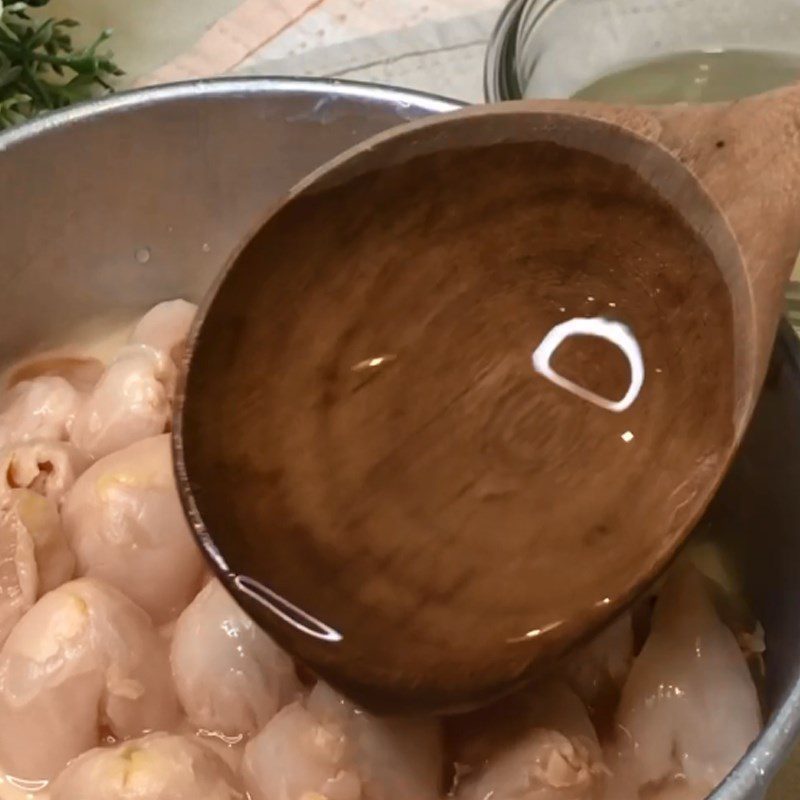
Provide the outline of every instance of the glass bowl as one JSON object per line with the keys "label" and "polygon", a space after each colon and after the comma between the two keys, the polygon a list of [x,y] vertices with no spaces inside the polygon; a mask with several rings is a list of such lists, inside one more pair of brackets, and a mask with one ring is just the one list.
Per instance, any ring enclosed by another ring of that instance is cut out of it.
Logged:
{"label": "glass bowl", "polygon": [[[489,102],[522,98],[569,98],[605,76],[647,61],[668,59],[677,54],[704,54],[713,69],[721,54],[771,55],[783,68],[755,70],[745,57],[737,68],[729,67],[729,86],[725,97],[716,96],[709,99],[729,99],[781,85],[800,75],[800,0],[550,0],[512,0],[504,11],[496,27],[486,56],[485,89]],[[675,88],[668,98],[655,80],[648,85],[628,94],[626,99],[647,102],[707,99],[698,96],[693,82]]]}

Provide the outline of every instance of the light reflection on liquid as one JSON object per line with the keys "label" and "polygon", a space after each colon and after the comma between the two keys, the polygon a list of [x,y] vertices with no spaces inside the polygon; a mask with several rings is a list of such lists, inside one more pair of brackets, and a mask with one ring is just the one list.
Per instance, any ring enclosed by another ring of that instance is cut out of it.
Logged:
{"label": "light reflection on liquid", "polygon": [[256,580],[247,576],[239,575],[233,580],[238,589],[248,596],[257,601],[282,620],[299,631],[313,638],[333,643],[341,642],[343,638],[341,634],[331,627],[290,602]]}
{"label": "light reflection on liquid", "polygon": [[[624,411],[634,403],[641,390],[644,380],[644,364],[640,346],[630,329],[623,323],[601,317],[577,317],[565,322],[557,324],[548,332],[532,355],[533,368],[545,378],[565,390],[604,409],[618,413]],[[631,375],[629,387],[622,398],[615,401],[604,397],[562,376],[553,369],[550,362],[557,349],[568,339],[574,336],[591,336],[603,339],[618,347],[628,360]],[[624,441],[629,442],[633,437],[629,430],[623,437]]]}
{"label": "light reflection on liquid", "polygon": [[513,644],[531,640],[537,638],[543,634],[547,633],[554,630],[563,624],[564,620],[558,620],[542,626],[528,631],[521,636],[512,638],[507,640],[507,644]]}
{"label": "light reflection on liquid", "polygon": [[27,780],[10,775],[6,775],[5,778],[7,783],[12,787],[20,791],[28,793],[35,793],[40,792],[47,788],[49,781],[47,780]]}
{"label": "light reflection on liquid", "polygon": [[199,728],[196,734],[202,738],[213,739],[222,743],[227,747],[232,747],[241,744],[245,738],[245,734],[231,735],[227,735],[219,731],[203,728]]}
{"label": "light reflection on liquid", "polygon": [[388,363],[395,361],[397,358],[397,354],[386,354],[371,358],[365,359],[353,365],[350,369],[354,372],[359,372],[383,366]]}

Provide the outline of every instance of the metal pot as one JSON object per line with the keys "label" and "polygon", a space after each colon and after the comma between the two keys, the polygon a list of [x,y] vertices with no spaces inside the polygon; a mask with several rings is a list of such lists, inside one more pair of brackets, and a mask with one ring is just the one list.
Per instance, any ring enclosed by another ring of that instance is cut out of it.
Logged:
{"label": "metal pot", "polygon": [[[91,320],[132,315],[160,300],[179,295],[198,299],[236,246],[278,198],[302,176],[356,141],[406,120],[455,108],[453,101],[383,87],[311,80],[230,79],[162,87],[113,97],[47,116],[0,136],[0,224],[2,232],[2,272],[0,278],[0,363],[62,340]],[[722,538],[736,562],[746,597],[766,629],[768,649],[766,700],[770,714],[764,733],[713,796],[715,800],[745,800],[760,797],[800,727],[800,633],[795,616],[800,604],[800,492],[800,347],[787,325],[780,332],[766,387],[742,450],[702,526]]]}

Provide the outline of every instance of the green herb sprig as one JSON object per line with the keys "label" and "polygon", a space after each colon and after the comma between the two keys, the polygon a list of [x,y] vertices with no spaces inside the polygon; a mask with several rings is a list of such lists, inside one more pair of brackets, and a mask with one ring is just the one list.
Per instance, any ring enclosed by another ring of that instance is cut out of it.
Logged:
{"label": "green herb sprig", "polygon": [[22,2],[11,2],[0,0],[0,129],[7,128],[43,112],[63,107],[113,89],[110,80],[125,73],[112,61],[112,53],[97,53],[98,49],[111,35],[111,30],[105,30],[87,48],[75,49],[69,31],[80,24],[74,20],[49,18],[43,21],[35,20],[29,14],[29,9],[44,7],[50,0],[26,0]]}

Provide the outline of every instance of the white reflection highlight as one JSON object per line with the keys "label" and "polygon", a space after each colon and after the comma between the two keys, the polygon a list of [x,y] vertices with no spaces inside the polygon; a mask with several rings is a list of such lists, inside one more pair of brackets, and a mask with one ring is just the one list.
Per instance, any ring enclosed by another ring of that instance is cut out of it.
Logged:
{"label": "white reflection highlight", "polygon": [[540,628],[533,629],[520,636],[511,638],[506,640],[508,644],[520,643],[526,641],[537,638],[543,634],[547,633],[559,627],[563,624],[563,620],[558,620],[545,625]]}
{"label": "white reflection highlight", "polygon": [[37,793],[47,788],[49,781],[47,780],[28,780],[15,777],[11,775],[6,775],[6,780],[8,784],[16,789],[26,793]]}
{"label": "white reflection highlight", "polygon": [[352,371],[357,372],[378,367],[390,362],[397,360],[397,354],[387,354],[363,360],[355,364],[351,368]]}
{"label": "white reflection highlight", "polygon": [[239,575],[234,578],[234,582],[238,589],[260,603],[285,622],[305,634],[314,638],[333,643],[341,642],[343,638],[340,633],[328,625],[312,616],[258,581],[248,576]]}
{"label": "white reflection highlight", "polygon": [[[533,369],[556,385],[587,401],[607,410],[618,413],[630,407],[637,398],[644,381],[644,364],[639,344],[628,327],[622,323],[599,317],[586,318],[578,317],[556,325],[547,334],[532,355]],[[550,364],[551,358],[560,345],[569,338],[576,335],[591,336],[604,339],[619,348],[628,360],[631,373],[630,385],[624,396],[619,401],[613,401],[579,385],[555,372]]]}

